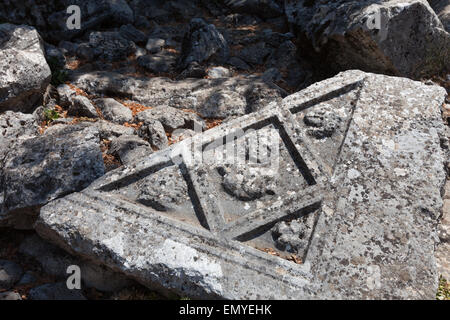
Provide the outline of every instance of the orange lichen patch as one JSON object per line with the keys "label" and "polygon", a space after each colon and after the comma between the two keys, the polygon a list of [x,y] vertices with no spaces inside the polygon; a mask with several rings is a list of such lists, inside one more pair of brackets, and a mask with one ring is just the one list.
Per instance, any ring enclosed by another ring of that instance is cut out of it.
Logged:
{"label": "orange lichen patch", "polygon": [[126,101],[119,99],[115,99],[119,102],[130,109],[132,112],[134,117],[137,114],[146,110],[152,109],[152,107],[150,107],[140,104],[136,102],[130,101]]}
{"label": "orange lichen patch", "polygon": [[207,130],[211,129],[215,127],[219,126],[223,123],[223,119],[214,119],[208,118],[210,119],[205,119],[206,124],[207,126]]}

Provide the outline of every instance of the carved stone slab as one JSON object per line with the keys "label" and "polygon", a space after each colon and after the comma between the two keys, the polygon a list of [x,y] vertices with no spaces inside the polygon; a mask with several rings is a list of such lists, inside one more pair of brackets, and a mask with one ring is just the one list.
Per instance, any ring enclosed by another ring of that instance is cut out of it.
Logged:
{"label": "carved stone slab", "polygon": [[40,234],[68,250],[125,273],[147,286],[173,290],[181,294],[202,298],[254,299],[383,298],[433,298],[437,277],[434,259],[435,226],[442,208],[440,189],[445,181],[444,158],[439,141],[442,128],[439,107],[445,96],[445,90],[405,79],[348,71],[286,98],[281,104],[271,104],[259,112],[248,115],[208,131],[104,176],[84,191],[55,201],[42,208],[36,228]]}

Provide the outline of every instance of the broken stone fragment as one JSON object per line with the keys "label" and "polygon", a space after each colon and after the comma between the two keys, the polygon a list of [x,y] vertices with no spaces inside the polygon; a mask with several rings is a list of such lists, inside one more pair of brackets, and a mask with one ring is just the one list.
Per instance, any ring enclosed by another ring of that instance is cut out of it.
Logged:
{"label": "broken stone fragment", "polygon": [[[306,38],[308,43],[321,57],[321,61],[334,70],[362,69],[366,71],[403,76],[418,79],[436,74],[449,68],[450,54],[450,34],[446,32],[438,17],[426,0],[409,0],[401,1],[397,0],[379,1],[351,1],[343,0],[326,2],[302,0],[303,1],[286,1],[285,10],[289,23],[297,30],[298,34]],[[308,45],[302,49],[308,50]]]}
{"label": "broken stone fragment", "polygon": [[[185,296],[203,298],[256,299],[435,299],[438,277],[435,255],[438,227],[443,205],[441,194],[446,178],[444,167],[446,159],[440,143],[443,127],[440,109],[446,95],[445,89],[402,78],[352,71],[347,71],[269,105],[257,112],[230,121],[107,174],[82,191],[53,201],[43,207],[35,227],[40,235],[71,252],[124,273],[150,288],[156,284]],[[229,150],[246,150],[249,138],[267,131],[272,133],[272,144],[262,143],[262,151],[271,150],[279,161],[270,165],[275,184],[264,176],[268,174],[266,161],[244,162],[242,170],[217,170],[227,149],[219,142],[228,141]],[[332,110],[341,120],[334,133],[317,140],[307,132],[330,121],[323,110]],[[203,162],[191,158],[194,149],[204,156]],[[224,178],[229,188],[224,189]]]}
{"label": "broken stone fragment", "polygon": [[35,28],[23,25],[19,26],[11,24],[0,24],[0,112],[8,110],[27,112],[32,112],[42,101],[43,95],[47,86],[50,82],[51,76],[51,72],[49,67],[45,58],[43,41]]}
{"label": "broken stone fragment", "polygon": [[95,107],[94,106],[88,98],[84,96],[75,96],[72,100],[72,104],[68,111],[68,115],[75,116],[93,118],[97,118],[99,117]]}
{"label": "broken stone fragment", "polygon": [[97,99],[94,101],[97,107],[100,109],[101,113],[105,119],[116,123],[121,124],[133,121],[133,115],[131,110],[112,98],[103,98],[101,99]]}
{"label": "broken stone fragment", "polygon": [[156,53],[160,52],[165,45],[165,41],[164,39],[156,38],[149,38],[146,45],[146,50],[147,50],[151,53]]}
{"label": "broken stone fragment", "polygon": [[110,146],[109,153],[113,155],[118,157],[123,164],[126,164],[134,162],[139,161],[139,159],[143,159],[153,153],[153,151],[149,143],[135,135],[124,135],[113,139]]}
{"label": "broken stone fragment", "polygon": [[29,229],[41,206],[52,200],[72,192],[83,189],[96,179],[104,174],[104,166],[99,143],[99,132],[93,126],[81,124],[72,126],[62,125],[55,125],[46,130],[45,134],[33,137],[23,136],[10,142],[5,152],[0,172],[1,180],[0,188],[3,192],[0,198],[0,224],[25,229]]}
{"label": "broken stone fragment", "polygon": [[214,25],[208,24],[201,18],[197,18],[190,20],[189,29],[186,33],[183,40],[181,56],[179,62],[179,68],[182,70],[186,68],[190,63],[195,62],[201,63],[213,57],[220,62],[224,62],[228,59],[229,53],[228,45],[222,34],[218,31]]}

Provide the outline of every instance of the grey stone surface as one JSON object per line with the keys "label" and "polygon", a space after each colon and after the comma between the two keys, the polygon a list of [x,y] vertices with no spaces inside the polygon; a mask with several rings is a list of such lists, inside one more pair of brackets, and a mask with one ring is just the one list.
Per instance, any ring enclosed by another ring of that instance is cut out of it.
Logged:
{"label": "grey stone surface", "polygon": [[122,124],[126,122],[131,122],[133,119],[133,115],[131,110],[119,102],[112,98],[102,98],[100,99],[96,99],[94,102],[101,112],[105,120],[111,121],[115,123]]}
{"label": "grey stone surface", "polygon": [[0,293],[0,301],[9,301],[22,300],[22,299],[19,293],[8,291],[10,292],[4,292]]}
{"label": "grey stone surface", "polygon": [[156,53],[160,52],[165,45],[165,41],[164,39],[156,38],[149,38],[148,40],[145,48],[151,53]]}
{"label": "grey stone surface", "polygon": [[210,79],[215,79],[226,78],[231,76],[231,72],[227,69],[223,67],[214,67],[209,69],[207,74]]}
{"label": "grey stone surface", "polygon": [[141,31],[137,29],[132,25],[130,24],[126,24],[128,25],[122,25],[119,30],[121,36],[135,43],[143,43],[145,42],[147,38],[144,32]]}
{"label": "grey stone surface", "polygon": [[10,110],[26,112],[32,111],[42,100],[43,94],[51,78],[51,72],[44,55],[44,44],[35,28],[27,26],[20,26],[9,24],[0,24],[0,111]]}
{"label": "grey stone surface", "polygon": [[164,127],[160,121],[152,119],[148,119],[141,127],[138,132],[139,136],[147,140],[151,145],[153,147],[159,150],[161,150],[169,146],[169,142]]}
{"label": "grey stone surface", "polygon": [[243,96],[236,92],[229,90],[217,90],[216,92],[212,93],[206,102],[200,107],[198,111],[203,117],[212,118],[226,118],[232,116],[241,116],[246,114],[247,102]]}
{"label": "grey stone surface", "polygon": [[433,75],[449,68],[450,54],[450,34],[445,31],[441,22],[426,0],[376,0],[354,1],[341,0],[335,1],[323,0],[311,2],[307,0],[286,1],[285,9],[288,20],[301,35],[308,39],[310,44],[321,56],[321,61],[326,62],[329,67],[337,70],[358,69],[373,72],[404,76],[418,79],[427,75]]}
{"label": "grey stone surface", "polygon": [[[7,139],[12,139],[21,137],[26,136],[33,136],[39,133],[38,127],[38,123],[35,115],[31,114],[25,114],[20,112],[6,111],[0,115],[0,144]],[[4,151],[8,147],[4,144],[3,148],[5,148]]]}
{"label": "grey stone surface", "polygon": [[156,54],[149,54],[141,56],[137,59],[138,64],[143,68],[151,72],[156,73],[167,73],[172,70],[174,65],[176,61],[176,57],[174,55],[167,53],[158,53]]}
{"label": "grey stone surface", "polygon": [[150,155],[153,151],[149,143],[135,135],[123,135],[119,137],[112,140],[110,146],[109,153],[118,157],[123,164],[126,164],[138,161]]}
{"label": "grey stone surface", "polygon": [[84,96],[76,96],[72,98],[72,104],[68,111],[68,115],[75,116],[87,117],[92,118],[98,118],[99,116],[94,106],[88,98]]}
{"label": "grey stone surface", "polygon": [[61,84],[56,88],[58,93],[59,101],[58,99],[59,103],[62,107],[69,107],[72,105],[73,99],[76,95],[76,91],[72,89],[69,85],[65,84]]}
{"label": "grey stone surface", "polygon": [[96,50],[99,54],[99,58],[108,61],[115,61],[127,58],[131,54],[135,52],[136,46],[134,42],[124,38],[119,32],[91,32],[89,39],[89,45]]}
{"label": "grey stone surface", "polygon": [[15,263],[11,261],[4,260],[0,260],[0,289],[5,290],[6,290],[10,289],[13,285],[19,281],[22,275],[23,271],[21,267]]}
{"label": "grey stone surface", "polygon": [[59,283],[51,284],[47,284],[36,287],[30,290],[28,298],[31,300],[87,300],[80,291],[75,289],[71,290],[68,289],[65,282],[61,282]]}
{"label": "grey stone surface", "polygon": [[26,238],[21,244],[18,251],[35,259],[40,263],[44,272],[61,280],[68,279],[67,269],[69,266],[76,265],[80,267],[81,278],[82,282],[82,288],[94,288],[100,291],[107,292],[112,292],[120,290],[127,286],[131,285],[133,281],[127,279],[124,275],[113,272],[105,267],[94,264],[86,260],[71,256],[63,250],[51,244],[46,242],[36,235],[33,235]]}
{"label": "grey stone surface", "polygon": [[192,112],[184,111],[172,107],[166,106],[160,106],[155,108],[146,110],[137,114],[135,121],[139,123],[140,121],[145,125],[156,120],[160,122],[167,131],[171,132],[177,129],[183,128],[190,129],[194,129],[195,123],[201,128],[205,127],[204,121],[196,114]]}
{"label": "grey stone surface", "polygon": [[220,90],[226,90],[233,91],[238,94],[247,102],[246,111],[251,112],[256,111],[275,101],[280,101],[285,92],[279,88],[265,82],[260,77],[250,76],[244,76],[221,79],[187,79],[176,81],[171,80],[167,78],[157,77],[146,79],[125,76],[117,73],[107,72],[93,72],[91,73],[75,73],[71,75],[70,79],[73,84],[90,94],[95,95],[99,95],[113,93],[118,96],[126,97],[143,105],[155,107],[162,106],[168,106],[180,109],[189,109],[198,111],[213,94]]}
{"label": "grey stone surface", "polygon": [[201,63],[209,59],[214,58],[219,61],[223,62],[227,60],[229,55],[229,50],[228,45],[222,34],[218,31],[214,25],[208,24],[201,18],[196,18],[191,20],[189,28],[184,37],[182,45],[182,51],[179,63],[180,70],[186,68],[190,63],[195,62]]}
{"label": "grey stone surface", "polygon": [[2,191],[0,199],[0,223],[21,228],[29,228],[39,208],[49,201],[75,191],[84,189],[93,181],[104,174],[104,166],[99,143],[99,131],[92,126],[80,124],[72,126],[60,125],[51,126],[43,135],[33,137],[25,136],[11,140],[2,158],[2,165],[0,169],[0,187]]}
{"label": "grey stone surface", "polygon": [[264,64],[265,60],[273,51],[265,42],[257,42],[259,43],[249,45],[245,47],[237,53],[238,57],[247,63],[254,65],[259,65]]}
{"label": "grey stone surface", "polygon": [[450,181],[447,181],[445,191],[443,213],[440,223],[438,231],[440,242],[437,247],[436,252],[436,258],[439,272],[446,280],[450,279]]}
{"label": "grey stone surface", "polygon": [[[286,98],[280,103],[272,103],[258,112],[237,119],[174,145],[143,160],[112,171],[83,191],[54,201],[43,207],[35,227],[40,235],[69,251],[120,271],[149,287],[160,286],[190,297],[240,299],[434,299],[439,280],[434,251],[439,238],[437,228],[443,205],[441,193],[445,183],[444,154],[440,144],[443,127],[440,110],[446,94],[445,89],[406,79],[353,71],[347,71]],[[237,149],[245,160],[254,159],[256,146],[259,161],[225,164],[219,159]],[[324,128],[331,122],[336,124],[323,135],[309,134],[311,129]],[[193,152],[204,161],[191,157]],[[220,147],[227,140],[227,149]]]}
{"label": "grey stone surface", "polygon": [[431,6],[438,16],[447,32],[450,32],[450,4],[448,0],[431,0],[427,2],[429,2]]}

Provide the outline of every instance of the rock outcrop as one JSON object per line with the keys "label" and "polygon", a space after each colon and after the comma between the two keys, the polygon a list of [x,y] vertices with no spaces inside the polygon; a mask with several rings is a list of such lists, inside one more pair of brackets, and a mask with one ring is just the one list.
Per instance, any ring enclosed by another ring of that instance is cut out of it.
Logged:
{"label": "rock outcrop", "polygon": [[33,111],[39,104],[42,100],[43,95],[47,86],[50,82],[51,72],[44,55],[44,50],[43,43],[36,29],[25,25],[20,26],[9,24],[0,24],[0,112],[8,110],[27,112]]}
{"label": "rock outcrop", "polygon": [[293,25],[300,37],[310,44],[312,49],[325,60],[329,66],[335,70],[343,70],[355,68],[367,71],[418,78],[440,72],[449,68],[450,54],[450,35],[445,30],[438,17],[426,0],[391,0],[377,1],[373,0],[357,1],[337,1],[321,0],[317,1],[299,0],[288,0],[285,9],[289,22]]}

